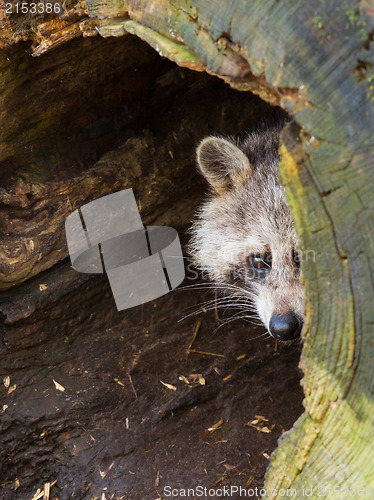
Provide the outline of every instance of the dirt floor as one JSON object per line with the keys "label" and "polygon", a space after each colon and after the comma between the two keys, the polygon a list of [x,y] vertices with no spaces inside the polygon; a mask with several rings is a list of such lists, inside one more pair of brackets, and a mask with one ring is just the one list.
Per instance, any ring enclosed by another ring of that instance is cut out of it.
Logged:
{"label": "dirt floor", "polygon": [[[199,313],[181,321],[183,317],[199,309],[198,303],[215,298],[210,289],[186,288],[199,282],[193,269],[189,269],[183,287],[153,302],[122,312],[117,312],[106,278],[79,274],[72,270],[69,262],[64,262],[13,293],[7,303],[3,297],[2,308],[8,319],[35,306],[43,284],[48,286],[49,295],[31,316],[5,327],[1,350],[1,377],[11,377],[1,391],[1,428],[0,432],[1,498],[5,500],[31,499],[45,483],[51,483],[50,499],[118,499],[147,500],[169,497],[170,489],[205,487],[218,490],[216,498],[226,498],[223,486],[258,488],[263,484],[264,474],[280,434],[290,428],[302,411],[302,394],[298,364],[300,346],[276,343],[265,335],[263,328],[239,320],[223,324],[234,313],[213,310]],[[183,498],[183,492],[174,491],[174,498]],[[62,288],[71,292],[60,297]]]}

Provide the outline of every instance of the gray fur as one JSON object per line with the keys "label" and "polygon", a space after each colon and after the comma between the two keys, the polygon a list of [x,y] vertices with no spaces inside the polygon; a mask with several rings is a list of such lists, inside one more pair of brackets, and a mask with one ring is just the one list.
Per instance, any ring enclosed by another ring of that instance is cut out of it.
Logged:
{"label": "gray fur", "polygon": [[[195,263],[216,285],[218,289],[238,298],[238,302],[246,309],[245,303],[253,304],[260,319],[269,330],[270,317],[274,314],[284,314],[291,311],[300,318],[303,318],[304,301],[304,290],[301,280],[301,272],[295,262],[294,256],[297,251],[297,237],[289,208],[286,202],[284,188],[280,184],[278,178],[278,160],[279,136],[282,122],[277,123],[252,133],[242,142],[237,144],[226,139],[212,138],[204,139],[197,150],[197,158],[200,169],[212,187],[212,193],[202,206],[192,227],[192,237],[189,250]],[[254,276],[253,269],[248,266],[248,256],[256,254],[264,254],[269,251],[272,256],[272,266],[265,280],[260,280]],[[248,305],[248,317],[251,310],[253,306]],[[232,155],[232,161],[228,160],[228,155]]]}

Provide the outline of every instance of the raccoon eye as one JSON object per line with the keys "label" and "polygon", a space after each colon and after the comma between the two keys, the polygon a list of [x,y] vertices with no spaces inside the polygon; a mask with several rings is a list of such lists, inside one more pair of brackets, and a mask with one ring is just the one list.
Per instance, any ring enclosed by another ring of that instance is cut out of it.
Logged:
{"label": "raccoon eye", "polygon": [[268,253],[262,254],[251,255],[248,260],[249,260],[249,264],[251,268],[255,271],[257,277],[264,278],[271,269],[272,260],[271,255],[268,251]]}
{"label": "raccoon eye", "polygon": [[292,253],[292,257],[295,264],[298,269],[301,267],[301,254],[297,250],[293,250]]}

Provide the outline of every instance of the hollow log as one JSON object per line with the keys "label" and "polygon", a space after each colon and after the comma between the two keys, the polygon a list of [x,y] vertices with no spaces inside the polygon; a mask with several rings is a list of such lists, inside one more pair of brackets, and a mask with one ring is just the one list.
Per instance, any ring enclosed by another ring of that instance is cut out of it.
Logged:
{"label": "hollow log", "polygon": [[[170,95],[164,92],[170,78],[179,80],[172,88],[183,88],[183,78],[192,78],[187,69],[216,75],[247,98],[252,92],[271,104],[280,104],[294,118],[283,134],[280,171],[304,253],[314,256],[303,265],[306,289],[306,321],[300,366],[303,372],[304,411],[291,430],[282,435],[267,472],[264,498],[281,498],[286,488],[294,488],[300,498],[308,488],[311,498],[344,496],[346,491],[370,497],[374,482],[372,462],[373,408],[372,359],[374,355],[373,326],[373,204],[374,102],[373,11],[369,3],[277,0],[194,1],[180,0],[105,2],[89,1],[69,4],[60,16],[5,15],[2,20],[1,91],[0,117],[2,140],[0,152],[2,217],[1,283],[4,290],[20,284],[19,301],[4,302],[4,320],[10,324],[29,317],[45,300],[50,305],[61,292],[53,289],[54,273],[67,254],[60,228],[69,212],[90,199],[136,183],[145,221],[187,224],[192,204],[180,200],[188,193],[196,193],[192,162],[183,160],[183,152],[203,131],[209,133],[209,123],[184,133],[183,110],[167,131],[156,134],[168,116],[162,113],[162,98],[169,103]],[[47,270],[53,292],[46,300],[38,295],[27,280]],[[21,368],[16,353],[23,355],[27,345],[18,332],[13,335],[12,360],[6,368]],[[94,295],[93,284],[73,282],[68,271],[63,276],[70,294],[82,286],[87,302]],[[180,74],[145,45],[139,38],[186,71]],[[156,175],[158,189],[150,199],[142,180],[145,173],[150,184]],[[153,138],[142,143],[144,123],[153,130]],[[165,204],[179,206],[182,219],[172,209],[168,217],[164,215]],[[215,106],[230,111],[230,101],[220,102],[218,91]],[[37,323],[29,322],[27,332],[38,337]],[[114,82],[123,75],[123,94],[119,95]],[[171,114],[177,113],[180,103],[176,92]],[[59,435],[73,447],[72,434]],[[55,315],[63,322],[64,310],[61,305]],[[175,151],[180,147],[181,162],[175,162]],[[161,167],[172,160],[176,170]],[[249,106],[265,106],[242,98]],[[231,128],[222,120],[222,133]]]}

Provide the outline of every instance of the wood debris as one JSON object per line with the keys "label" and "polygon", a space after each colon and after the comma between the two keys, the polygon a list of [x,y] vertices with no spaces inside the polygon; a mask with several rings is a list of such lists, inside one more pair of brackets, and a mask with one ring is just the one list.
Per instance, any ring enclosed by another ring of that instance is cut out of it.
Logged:
{"label": "wood debris", "polygon": [[49,500],[50,496],[50,488],[57,483],[57,479],[51,483],[50,482],[44,483],[43,489],[39,488],[31,499],[32,500],[38,500],[42,498],[44,499],[42,500]]}
{"label": "wood debris", "polygon": [[213,432],[220,428],[223,423],[224,422],[222,418],[217,422],[217,423],[207,429],[209,432]]}
{"label": "wood debris", "polygon": [[8,375],[3,378],[3,383],[6,389],[9,389],[10,385],[11,377]]}
{"label": "wood debris", "polygon": [[263,433],[271,433],[274,427],[274,425],[273,425],[269,428],[266,423],[270,421],[269,420],[263,416],[257,415],[255,415],[255,418],[251,421],[246,423],[245,426],[250,426]]}
{"label": "wood debris", "polygon": [[113,467],[114,466],[114,462],[112,462],[108,469],[104,472],[103,472],[99,470],[99,471],[101,478],[101,479],[105,479],[105,478],[110,471]]}
{"label": "wood debris", "polygon": [[192,352],[205,355],[220,357],[224,358],[225,356],[222,354],[208,352],[192,349],[191,348],[189,352]]}
{"label": "wood debris", "polygon": [[53,379],[53,383],[55,384],[56,389],[62,392],[66,391],[65,390],[65,388],[63,386]]}
{"label": "wood debris", "polygon": [[10,394],[16,390],[17,386],[17,384],[13,384],[15,385],[10,386],[8,390],[8,394]]}
{"label": "wood debris", "polygon": [[166,383],[161,380],[160,379],[161,384],[162,384],[169,389],[175,391],[177,390],[177,387],[171,384]]}
{"label": "wood debris", "polygon": [[193,374],[189,374],[187,378],[183,375],[179,376],[179,379],[188,385],[192,384],[196,384],[205,385],[206,383],[205,379],[202,374],[198,373],[191,373]]}
{"label": "wood debris", "polygon": [[189,353],[193,344],[195,340],[199,329],[201,325],[201,320],[199,320],[196,324],[191,340],[187,348],[187,353]]}

